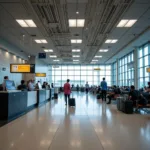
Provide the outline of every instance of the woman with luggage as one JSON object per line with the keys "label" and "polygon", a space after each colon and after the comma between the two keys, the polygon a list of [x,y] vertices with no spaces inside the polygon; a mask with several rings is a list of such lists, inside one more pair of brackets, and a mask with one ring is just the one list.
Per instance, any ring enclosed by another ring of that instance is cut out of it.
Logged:
{"label": "woman with luggage", "polygon": [[65,105],[67,105],[67,98],[69,102],[70,97],[71,89],[69,82],[71,81],[68,79],[67,80],[67,81],[64,85],[64,91],[65,101]]}

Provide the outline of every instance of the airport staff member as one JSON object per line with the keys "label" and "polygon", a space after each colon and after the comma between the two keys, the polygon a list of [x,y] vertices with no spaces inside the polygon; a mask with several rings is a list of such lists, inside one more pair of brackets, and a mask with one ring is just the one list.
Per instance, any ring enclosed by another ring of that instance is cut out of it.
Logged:
{"label": "airport staff member", "polygon": [[4,80],[2,85],[3,89],[3,91],[6,91],[6,87],[5,82],[7,80],[9,80],[8,76],[4,76]]}
{"label": "airport staff member", "polygon": [[70,97],[71,89],[69,82],[70,82],[70,81],[68,78],[67,81],[64,85],[64,92],[65,100],[66,104],[64,105],[67,105],[67,97],[69,102]]}
{"label": "airport staff member", "polygon": [[35,87],[34,86],[34,80],[30,80],[29,85],[28,83],[28,87],[29,91],[34,91]]}
{"label": "airport staff member", "polygon": [[101,90],[102,94],[102,102],[104,98],[106,102],[107,87],[107,81],[106,83],[105,78],[103,78],[103,81],[101,83],[101,88],[102,92]]}

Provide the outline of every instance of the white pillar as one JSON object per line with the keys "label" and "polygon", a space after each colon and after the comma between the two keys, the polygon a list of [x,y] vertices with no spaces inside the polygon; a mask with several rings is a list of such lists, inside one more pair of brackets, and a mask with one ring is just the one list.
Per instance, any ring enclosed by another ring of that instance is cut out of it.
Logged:
{"label": "white pillar", "polygon": [[134,56],[134,85],[137,90],[138,88],[138,50],[136,47],[134,50],[134,54],[133,52]]}

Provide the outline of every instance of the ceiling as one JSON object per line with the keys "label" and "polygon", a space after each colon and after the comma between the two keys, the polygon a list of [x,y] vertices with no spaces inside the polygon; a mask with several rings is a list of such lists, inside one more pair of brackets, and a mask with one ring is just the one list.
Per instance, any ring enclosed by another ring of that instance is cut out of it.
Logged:
{"label": "ceiling", "polygon": [[[47,57],[44,61],[48,64],[72,64],[74,59],[72,56],[75,54],[80,56],[80,58],[75,58],[80,60],[79,63],[84,64],[90,64],[95,55],[102,55],[102,58],[99,58],[97,63],[101,64],[114,62],[118,58],[130,51],[135,47],[145,43],[150,40],[149,34],[150,20],[150,0],[0,0],[0,38],[4,39],[16,46],[20,51],[24,51],[24,54],[29,55],[35,55],[37,56],[39,52],[44,52],[43,47],[54,50],[54,53],[47,53]],[[16,21],[16,19],[32,19],[38,27],[35,28],[22,28]],[[121,19],[137,19],[138,21],[130,28],[116,28],[117,24],[119,23]],[[68,19],[85,19],[84,27],[69,27]],[[118,39],[118,42],[114,44],[106,44],[105,41],[109,38]],[[49,42],[46,44],[39,44],[35,43],[34,39],[45,39]],[[81,39],[84,41],[80,44],[71,44],[70,39]],[[52,58],[49,57],[50,54],[57,55],[59,62],[54,62]],[[109,49],[109,51],[105,53],[100,53],[98,49]],[[81,49],[81,52],[76,53],[72,53],[72,49]],[[77,10],[80,14],[75,14]]]}

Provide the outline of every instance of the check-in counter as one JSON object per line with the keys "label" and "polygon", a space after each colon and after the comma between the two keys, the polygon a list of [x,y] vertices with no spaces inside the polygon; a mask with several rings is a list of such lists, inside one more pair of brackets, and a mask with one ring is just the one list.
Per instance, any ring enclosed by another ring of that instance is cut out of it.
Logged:
{"label": "check-in counter", "polygon": [[37,90],[37,104],[39,105],[44,102],[46,101],[46,90],[44,89],[40,89],[42,90]]}
{"label": "check-in counter", "polygon": [[28,91],[27,94],[27,107],[29,108],[33,106],[37,105],[37,91]]}
{"label": "check-in counter", "polygon": [[50,100],[50,90],[46,90],[46,100]]}
{"label": "check-in counter", "polygon": [[27,91],[12,91],[8,92],[4,91],[1,91],[0,94],[0,120],[9,120],[14,118],[26,112],[27,108]]}

